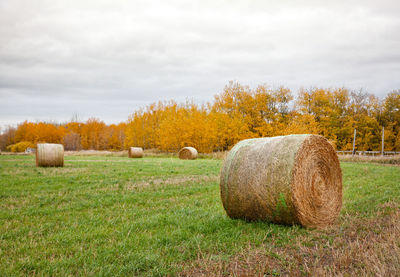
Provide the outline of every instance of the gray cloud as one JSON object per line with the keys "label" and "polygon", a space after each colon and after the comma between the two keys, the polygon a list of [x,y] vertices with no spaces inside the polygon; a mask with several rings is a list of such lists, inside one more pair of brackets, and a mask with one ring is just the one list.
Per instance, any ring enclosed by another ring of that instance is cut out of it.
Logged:
{"label": "gray cloud", "polygon": [[34,120],[68,120],[76,112],[84,119],[93,115],[112,123],[126,120],[135,109],[158,100],[175,99],[179,101],[191,98],[199,102],[210,101],[231,79],[250,85],[265,83],[273,85],[286,85],[295,91],[301,87],[319,86],[330,87],[344,86],[354,89],[363,88],[381,97],[390,91],[400,87],[400,21],[399,17],[400,5],[396,0],[374,1],[298,1],[183,1],[41,1],[16,0],[0,2],[0,124],[15,123],[25,119]]}

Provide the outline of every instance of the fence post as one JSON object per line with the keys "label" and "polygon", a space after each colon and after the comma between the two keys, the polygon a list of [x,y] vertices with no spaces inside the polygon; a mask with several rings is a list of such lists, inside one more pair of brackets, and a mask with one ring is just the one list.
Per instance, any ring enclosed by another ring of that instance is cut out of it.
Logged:
{"label": "fence post", "polygon": [[355,155],[355,148],[356,134],[356,129],[354,129],[353,145],[352,155]]}
{"label": "fence post", "polygon": [[381,155],[384,156],[384,125],[382,128],[382,142],[381,151]]}

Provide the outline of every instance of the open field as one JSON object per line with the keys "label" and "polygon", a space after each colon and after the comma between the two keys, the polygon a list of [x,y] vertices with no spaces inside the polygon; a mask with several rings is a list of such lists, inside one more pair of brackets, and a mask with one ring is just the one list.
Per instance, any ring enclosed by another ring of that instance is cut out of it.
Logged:
{"label": "open field", "polygon": [[35,168],[34,156],[19,156],[3,155],[0,159],[0,276],[98,275],[113,276],[142,275],[146,276],[183,275],[287,275],[382,275],[391,276],[400,274],[400,167],[363,163],[342,162],[344,185],[344,205],[338,224],[326,230],[310,230],[302,228],[230,219],[225,215],[219,196],[219,172],[222,161],[218,159],[200,159],[192,161],[182,161],[174,157],[146,157],[142,159],[131,159],[113,156],[66,156],[64,168]]}

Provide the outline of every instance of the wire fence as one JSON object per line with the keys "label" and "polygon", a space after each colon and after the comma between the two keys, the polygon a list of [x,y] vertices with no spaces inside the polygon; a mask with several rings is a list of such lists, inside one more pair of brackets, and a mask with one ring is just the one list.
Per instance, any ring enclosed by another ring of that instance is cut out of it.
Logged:
{"label": "wire fence", "polygon": [[[378,156],[382,155],[382,152],[380,151],[353,151],[349,150],[347,151],[336,151],[338,155],[339,154],[346,155],[350,154],[368,156]],[[392,151],[384,151],[383,155],[386,156],[396,155],[400,155],[400,152]]]}

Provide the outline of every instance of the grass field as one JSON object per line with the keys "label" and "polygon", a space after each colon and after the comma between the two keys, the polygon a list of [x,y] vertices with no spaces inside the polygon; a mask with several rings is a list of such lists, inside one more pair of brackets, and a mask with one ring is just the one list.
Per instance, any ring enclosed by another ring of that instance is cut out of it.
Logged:
{"label": "grass field", "polygon": [[393,276],[400,274],[400,167],[361,163],[342,163],[344,186],[344,204],[338,224],[325,230],[312,230],[294,226],[283,226],[266,223],[232,220],[225,215],[219,196],[219,172],[222,161],[217,159],[200,159],[192,161],[182,161],[175,158],[147,157],[143,159],[130,159],[122,157],[66,156],[64,168],[35,168],[34,156],[0,156],[0,276],[69,276],[128,276],[202,275],[206,276],[231,275],[321,275],[326,274],[349,275],[360,274]]}

